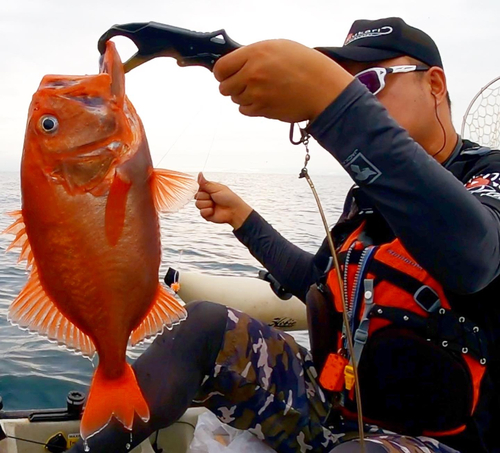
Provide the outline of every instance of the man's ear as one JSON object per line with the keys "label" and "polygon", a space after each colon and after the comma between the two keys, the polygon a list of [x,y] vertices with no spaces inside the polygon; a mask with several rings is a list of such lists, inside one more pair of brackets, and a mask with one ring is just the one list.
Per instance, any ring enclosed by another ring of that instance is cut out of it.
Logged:
{"label": "man's ear", "polygon": [[435,66],[427,70],[426,78],[428,81],[431,92],[431,95],[435,98],[437,106],[446,100],[447,90],[446,76],[442,68]]}

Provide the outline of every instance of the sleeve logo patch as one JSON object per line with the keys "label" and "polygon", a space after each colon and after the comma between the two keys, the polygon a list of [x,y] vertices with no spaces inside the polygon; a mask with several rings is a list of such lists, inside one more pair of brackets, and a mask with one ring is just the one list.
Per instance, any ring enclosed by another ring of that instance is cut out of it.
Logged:
{"label": "sleeve logo patch", "polygon": [[475,176],[468,181],[465,186],[468,191],[473,194],[481,197],[485,196],[499,200],[500,200],[500,173],[487,173],[489,174],[479,175]]}
{"label": "sleeve logo patch", "polygon": [[371,162],[360,152],[356,149],[343,163],[344,167],[351,175],[355,180],[366,185],[373,183],[378,177],[382,174],[380,170]]}

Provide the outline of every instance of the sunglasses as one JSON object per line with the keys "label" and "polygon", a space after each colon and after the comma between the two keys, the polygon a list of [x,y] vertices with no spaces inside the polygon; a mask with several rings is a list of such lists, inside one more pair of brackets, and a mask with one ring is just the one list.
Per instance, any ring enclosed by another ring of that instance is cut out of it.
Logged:
{"label": "sunglasses", "polygon": [[426,71],[430,69],[430,67],[418,65],[404,65],[400,66],[396,66],[384,68],[385,67],[375,67],[364,70],[354,76],[363,84],[364,84],[373,95],[378,94],[385,86],[385,78],[388,74],[405,73],[417,71]]}

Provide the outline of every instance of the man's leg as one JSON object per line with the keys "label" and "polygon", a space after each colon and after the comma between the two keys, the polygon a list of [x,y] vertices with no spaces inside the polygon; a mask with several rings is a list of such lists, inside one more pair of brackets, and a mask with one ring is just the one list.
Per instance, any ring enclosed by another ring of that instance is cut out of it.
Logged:
{"label": "man's leg", "polygon": [[[186,410],[200,387],[203,377],[212,370],[221,346],[226,326],[227,310],[225,306],[206,302],[196,302],[187,306],[188,316],[186,320],[171,330],[165,330],[136,361],[133,366],[141,389],[149,406],[151,415],[150,421],[146,423],[136,416],[134,422],[132,440],[130,432],[123,428],[120,422],[113,418],[107,427],[87,441],[92,453],[111,453],[128,452],[152,433],[175,422]],[[70,452],[84,452],[83,442],[79,442]]]}
{"label": "man's leg", "polygon": [[[370,435],[365,439],[366,453],[460,453],[455,450],[435,440],[427,438],[414,438],[392,434],[380,434],[376,435]],[[353,440],[344,443],[333,449],[332,453],[360,453],[360,444],[358,440]]]}
{"label": "man's leg", "polygon": [[[170,425],[178,419],[192,403],[209,408],[224,422],[241,429],[248,429],[278,452],[329,452],[343,440],[343,431],[325,428],[330,406],[317,383],[317,376],[310,353],[296,343],[292,337],[268,326],[242,313],[207,301],[188,305],[188,319],[172,330],[164,332],[135,362],[134,367],[139,384],[150,407],[151,419],[147,424],[135,417],[133,436],[114,418],[103,431],[88,439],[91,453],[116,453],[127,452],[155,431]],[[81,442],[69,451],[81,453],[85,450]],[[428,449],[432,452],[447,452],[449,451]],[[409,450],[421,453],[427,450]]]}
{"label": "man's leg", "polygon": [[[350,432],[347,437],[344,432],[353,428],[352,423],[326,428],[330,406],[317,382],[317,375],[310,353],[296,343],[294,339],[285,333],[270,327],[236,310],[228,309],[228,319],[222,347],[217,357],[212,373],[205,376],[202,386],[193,403],[207,407],[222,421],[240,429],[248,430],[277,451],[283,453],[308,452],[357,453],[361,452],[358,440],[349,441],[358,433]],[[458,453],[433,439],[408,437],[384,432],[377,427],[365,426],[369,437],[366,443],[367,453]]]}
{"label": "man's leg", "polygon": [[[158,337],[134,364],[137,379],[150,408],[151,418],[147,424],[136,417],[134,421],[133,436],[115,419],[101,432],[90,438],[88,444],[92,453],[114,453],[127,452],[155,431],[174,423],[193,402],[211,409],[223,421],[241,429],[248,429],[279,452],[328,451],[337,443],[337,438],[321,426],[329,407],[323,394],[315,382],[316,376],[311,356],[308,351],[297,344],[292,337],[235,310],[207,302],[189,304],[187,320]],[[85,451],[81,442],[69,451],[73,453]]]}
{"label": "man's leg", "polygon": [[228,308],[227,325],[222,347],[218,355],[213,372],[205,376],[202,387],[194,399],[194,403],[207,407],[218,416],[221,421],[237,428],[250,431],[278,452],[328,452],[336,445],[342,434],[336,435],[323,427],[330,407],[316,381],[317,376],[310,353],[304,348],[298,345],[290,335],[269,326],[241,312]]}

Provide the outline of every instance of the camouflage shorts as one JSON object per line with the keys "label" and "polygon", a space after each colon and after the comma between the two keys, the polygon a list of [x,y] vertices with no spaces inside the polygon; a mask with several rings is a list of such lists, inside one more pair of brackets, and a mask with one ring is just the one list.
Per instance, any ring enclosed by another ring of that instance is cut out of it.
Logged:
{"label": "camouflage shorts", "polygon": [[[360,447],[357,441],[346,441],[354,436],[345,434],[350,429],[345,426],[330,427],[327,422],[330,406],[317,381],[317,374],[310,352],[296,343],[291,336],[229,307],[225,337],[212,374],[204,379],[200,390],[193,403],[207,407],[223,422],[240,429],[250,431],[278,452],[328,452],[334,450],[339,453],[358,452]],[[456,453],[456,451],[432,439],[422,438],[412,438],[386,433],[374,426],[366,426],[367,438],[367,452],[444,453]]]}

